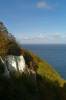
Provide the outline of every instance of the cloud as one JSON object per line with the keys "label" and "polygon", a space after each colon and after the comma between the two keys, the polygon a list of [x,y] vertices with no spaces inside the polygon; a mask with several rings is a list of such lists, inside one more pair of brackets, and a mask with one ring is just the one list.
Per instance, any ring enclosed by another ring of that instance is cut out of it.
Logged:
{"label": "cloud", "polygon": [[58,40],[62,39],[62,36],[59,34],[55,34],[51,36],[53,38],[51,39]]}
{"label": "cloud", "polygon": [[42,8],[49,9],[49,10],[53,8],[47,3],[43,1],[40,1],[36,3],[36,7],[38,8]]}
{"label": "cloud", "polygon": [[35,36],[24,36],[26,37],[23,36],[20,40],[19,38],[20,43],[31,44],[57,44],[66,43],[66,35],[62,35],[59,33],[48,34],[44,33],[46,34],[38,34]]}

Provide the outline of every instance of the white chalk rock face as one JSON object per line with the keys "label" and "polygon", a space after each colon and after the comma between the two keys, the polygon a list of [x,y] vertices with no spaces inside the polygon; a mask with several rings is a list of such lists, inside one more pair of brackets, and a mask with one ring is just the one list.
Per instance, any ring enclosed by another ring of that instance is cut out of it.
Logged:
{"label": "white chalk rock face", "polygon": [[[23,56],[22,55],[20,56],[14,56],[10,55],[12,56],[7,56],[7,63],[10,71],[14,71],[12,70],[17,71],[18,71],[19,68],[20,73],[21,72],[23,72],[25,68],[25,61]],[[17,68],[17,67],[18,67],[18,68]]]}
{"label": "white chalk rock face", "polygon": [[21,71],[19,72],[24,71],[25,67],[25,61],[23,56],[19,56],[18,61],[19,71]]}
{"label": "white chalk rock face", "polygon": [[18,56],[8,55],[10,56],[6,56],[5,59],[2,59],[0,56],[0,61],[1,61],[3,65],[4,71],[2,74],[4,76],[9,78],[10,77],[10,73],[13,73],[15,71],[19,72],[18,71],[21,73],[24,71],[26,64],[25,66],[25,61],[23,56],[21,55],[22,56]]}

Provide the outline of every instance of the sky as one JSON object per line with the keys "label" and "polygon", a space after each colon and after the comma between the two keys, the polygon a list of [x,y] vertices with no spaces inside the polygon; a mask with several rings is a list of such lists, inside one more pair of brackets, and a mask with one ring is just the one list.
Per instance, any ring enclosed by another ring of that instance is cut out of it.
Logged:
{"label": "sky", "polygon": [[5,24],[8,29],[8,31],[14,35],[19,42],[25,44],[23,43],[28,44],[66,44],[66,0],[0,0],[0,21],[1,21]]}

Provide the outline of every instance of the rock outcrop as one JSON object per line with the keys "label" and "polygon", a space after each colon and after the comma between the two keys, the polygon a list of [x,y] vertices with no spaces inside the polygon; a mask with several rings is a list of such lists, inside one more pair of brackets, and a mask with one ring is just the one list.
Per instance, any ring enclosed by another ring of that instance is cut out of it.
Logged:
{"label": "rock outcrop", "polygon": [[23,56],[18,56],[8,55],[10,56],[6,56],[5,58],[0,57],[0,62],[2,63],[4,71],[3,74],[5,77],[10,77],[10,75],[14,74],[16,72],[20,74],[21,73],[25,70],[26,64],[25,66],[25,61]]}
{"label": "rock outcrop", "polygon": [[35,69],[34,69],[36,65],[34,61],[33,62],[33,58],[29,55],[26,54],[29,54],[25,52],[17,42],[13,35],[10,34],[7,29],[1,21],[0,24],[0,60],[3,66],[4,70],[4,71],[3,75],[7,77],[9,76],[10,77],[13,73],[13,76],[16,72],[16,74],[19,73],[17,74],[22,74],[22,72],[31,73],[34,75],[36,73]]}

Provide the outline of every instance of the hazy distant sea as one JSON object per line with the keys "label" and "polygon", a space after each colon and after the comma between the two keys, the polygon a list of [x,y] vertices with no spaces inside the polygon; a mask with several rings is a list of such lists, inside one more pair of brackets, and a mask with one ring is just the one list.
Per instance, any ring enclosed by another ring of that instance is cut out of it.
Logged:
{"label": "hazy distant sea", "polygon": [[40,45],[36,45],[32,44],[31,45],[27,44],[25,44],[21,46],[29,50],[30,50],[36,54],[40,57],[45,60],[55,68],[61,75],[65,80],[66,78],[66,45],[52,45],[54,44],[50,45],[44,45],[46,44],[42,45],[44,44]]}

